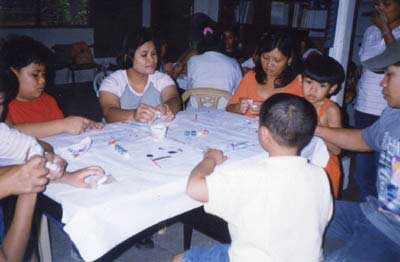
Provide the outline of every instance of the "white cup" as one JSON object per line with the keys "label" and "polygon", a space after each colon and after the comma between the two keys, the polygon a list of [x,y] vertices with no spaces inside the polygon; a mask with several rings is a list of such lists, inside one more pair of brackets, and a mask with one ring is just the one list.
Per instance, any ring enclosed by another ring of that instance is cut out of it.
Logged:
{"label": "white cup", "polygon": [[162,141],[165,137],[167,132],[167,128],[168,128],[165,123],[156,121],[156,122],[151,125],[150,127],[152,138],[157,141]]}

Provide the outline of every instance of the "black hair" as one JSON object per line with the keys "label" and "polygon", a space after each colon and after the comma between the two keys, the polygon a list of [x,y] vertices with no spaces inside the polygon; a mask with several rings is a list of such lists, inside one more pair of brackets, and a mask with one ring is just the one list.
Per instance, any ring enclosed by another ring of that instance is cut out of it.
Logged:
{"label": "black hair", "polygon": [[[293,32],[293,38],[297,40],[298,46],[295,47],[298,49],[297,52],[301,57],[304,53],[304,52],[311,48],[315,48],[315,46],[311,39],[308,35],[308,31],[299,30],[297,30]],[[304,43],[304,47],[303,45]]]}
{"label": "black hair", "polygon": [[198,13],[194,13],[191,20],[191,29],[190,38],[193,42],[198,44],[201,40],[203,37],[203,29],[208,26],[212,26],[213,28],[216,24],[216,22],[207,15],[203,13],[199,12]]}
{"label": "black hair", "polygon": [[3,100],[2,102],[3,106],[3,111],[1,115],[0,116],[0,122],[4,122],[8,111],[8,105],[16,96],[18,92],[18,89],[19,85],[18,80],[16,76],[13,72],[9,73],[8,70],[0,69],[0,96],[2,96]]}
{"label": "black hair", "polygon": [[202,33],[202,37],[197,47],[198,53],[201,54],[208,51],[220,51],[222,42],[217,32],[215,27],[211,25],[208,25],[203,28]]}
{"label": "black hair", "polygon": [[262,67],[261,60],[261,54],[272,51],[276,48],[284,55],[289,58],[291,58],[291,62],[286,67],[280,75],[275,79],[274,84],[274,88],[281,88],[287,85],[295,79],[298,74],[302,71],[302,64],[297,54],[295,44],[292,38],[289,33],[270,33],[261,38],[258,46],[259,48],[257,52],[258,57],[260,57],[256,63],[255,67],[256,79],[259,84],[265,84],[267,80],[267,76]]}
{"label": "black hair", "polygon": [[305,60],[304,66],[304,70],[302,74],[303,77],[307,77],[321,83],[328,83],[331,85],[337,84],[338,86],[344,81],[345,77],[345,73],[343,68],[339,62],[332,58],[328,56],[324,55],[314,55]]}
{"label": "black hair", "polygon": [[5,41],[2,47],[0,52],[1,64],[4,70],[11,70],[11,68],[18,70],[31,64],[42,64],[46,65],[48,64],[51,53],[50,49],[40,42],[35,40],[28,36],[13,36]]}
{"label": "black hair", "polygon": [[126,34],[123,40],[122,47],[122,58],[119,62],[122,68],[127,69],[133,67],[133,60],[132,60],[137,49],[145,43],[152,41],[155,46],[157,51],[161,50],[159,44],[159,39],[155,32],[150,28],[142,28],[135,32]]}
{"label": "black hair", "polygon": [[180,56],[178,49],[173,46],[172,46],[168,48],[167,49],[162,62],[165,63],[173,63],[177,62]]}
{"label": "black hair", "polygon": [[260,126],[264,126],[271,132],[272,136],[277,143],[282,146],[292,148],[297,148],[298,152],[299,152],[309,143],[313,136],[317,123],[317,114],[313,105],[304,98],[289,94],[281,93],[270,96],[262,105],[260,112]]}
{"label": "black hair", "polygon": [[6,40],[1,47],[0,52],[0,91],[4,96],[4,104],[5,106],[3,112],[2,119],[3,121],[7,110],[7,106],[9,102],[16,97],[19,89],[19,85],[17,77],[12,69],[18,70],[31,64],[42,64],[47,66],[48,62],[50,61],[51,53],[50,49],[40,42],[28,36],[17,36],[13,35]]}

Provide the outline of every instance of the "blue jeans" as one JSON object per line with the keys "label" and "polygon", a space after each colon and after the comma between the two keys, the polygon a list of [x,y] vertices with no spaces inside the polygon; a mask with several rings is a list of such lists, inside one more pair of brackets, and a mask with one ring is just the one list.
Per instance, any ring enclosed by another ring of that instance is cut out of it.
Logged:
{"label": "blue jeans", "polygon": [[346,261],[350,262],[376,262],[374,261],[385,262],[400,261],[400,247],[382,233],[373,225],[366,218],[357,202],[336,201],[334,215],[332,220],[328,226],[325,238],[324,248],[325,258],[325,262],[342,262]]}
{"label": "blue jeans", "polygon": [[[376,177],[377,165],[379,158],[379,154],[374,152],[370,152],[366,153],[357,153],[355,159],[355,179],[359,190],[360,196],[360,201],[365,201],[368,195],[377,196],[376,185]],[[355,113],[355,127],[359,129],[363,129],[373,124],[379,117],[379,116],[372,115],[360,112],[356,110]]]}
{"label": "blue jeans", "polygon": [[4,218],[2,206],[0,204],[0,246],[4,238],[5,234],[4,229],[5,231],[4,224]]}
{"label": "blue jeans", "polygon": [[228,244],[217,244],[210,247],[202,248],[192,248],[188,250],[185,252],[183,257],[182,262],[229,262],[228,250],[229,250],[230,245]]}

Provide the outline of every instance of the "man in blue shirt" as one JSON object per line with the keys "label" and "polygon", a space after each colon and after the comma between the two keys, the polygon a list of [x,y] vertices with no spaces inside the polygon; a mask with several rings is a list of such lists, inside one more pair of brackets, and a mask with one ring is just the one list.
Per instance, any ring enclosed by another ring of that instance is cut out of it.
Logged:
{"label": "man in blue shirt", "polygon": [[380,83],[384,97],[390,107],[385,109],[379,119],[371,126],[364,129],[337,129],[318,127],[315,134],[344,149],[364,152],[375,150],[380,155],[377,173],[377,184],[378,198],[370,196],[366,201],[361,203],[342,201],[336,201],[334,216],[326,232],[324,249],[327,261],[400,261],[400,124],[400,40],[392,44],[382,54],[363,62],[364,66],[375,72],[384,72],[384,78]]}

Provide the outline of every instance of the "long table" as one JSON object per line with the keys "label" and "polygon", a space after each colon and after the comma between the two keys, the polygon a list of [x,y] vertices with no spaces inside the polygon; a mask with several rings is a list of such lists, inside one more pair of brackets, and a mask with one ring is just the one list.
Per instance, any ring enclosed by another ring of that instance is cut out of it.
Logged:
{"label": "long table", "polygon": [[[203,152],[209,148],[222,149],[228,157],[225,165],[233,164],[246,159],[266,157],[265,151],[258,145],[257,120],[215,109],[198,109],[196,110],[179,112],[173,122],[169,125],[166,138],[162,141],[155,141],[151,136],[149,125],[133,122],[126,122],[107,124],[103,130],[86,132],[78,136],[63,134],[47,138],[46,141],[55,146],[55,151],[68,161],[68,171],[91,165],[99,165],[115,178],[116,182],[101,186],[96,189],[81,189],[62,184],[50,184],[44,194],[62,206],[62,221],[65,225],[64,230],[69,236],[85,260],[92,261],[102,256],[118,244],[141,231],[158,223],[203,205],[189,198],[185,193],[185,185],[191,170],[202,158]],[[312,142],[303,152],[314,163],[325,166],[328,156],[327,149],[320,138],[314,138]],[[92,144],[88,151],[73,157],[70,152],[72,147],[87,137],[91,138]],[[129,158],[118,153],[109,142],[115,141],[129,152]]]}

